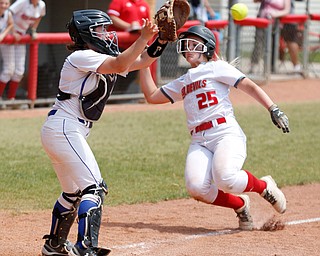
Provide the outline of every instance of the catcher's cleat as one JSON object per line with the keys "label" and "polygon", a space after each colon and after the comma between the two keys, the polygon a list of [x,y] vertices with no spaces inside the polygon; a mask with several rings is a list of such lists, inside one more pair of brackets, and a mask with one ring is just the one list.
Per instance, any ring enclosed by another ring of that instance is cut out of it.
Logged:
{"label": "catcher's cleat", "polygon": [[51,239],[47,239],[42,249],[42,256],[64,256],[68,255],[68,250],[65,248],[72,248],[73,246],[73,244],[69,241],[68,240],[63,244],[53,245],[52,241]]}
{"label": "catcher's cleat", "polygon": [[286,210],[286,200],[285,196],[282,191],[278,188],[276,183],[271,176],[265,176],[260,179],[264,181],[265,181],[267,185],[266,189],[261,193],[261,196],[271,204],[277,212],[282,213],[284,213]]}
{"label": "catcher's cleat", "polygon": [[244,202],[244,206],[236,210],[235,211],[239,220],[239,229],[248,231],[253,230],[253,221],[249,211],[250,207],[250,200],[248,196],[246,195],[239,195],[239,196]]}
{"label": "catcher's cleat", "polygon": [[90,247],[85,249],[81,249],[78,245],[74,245],[70,252],[69,251],[69,256],[107,256],[111,251],[112,250],[108,248],[94,247]]}

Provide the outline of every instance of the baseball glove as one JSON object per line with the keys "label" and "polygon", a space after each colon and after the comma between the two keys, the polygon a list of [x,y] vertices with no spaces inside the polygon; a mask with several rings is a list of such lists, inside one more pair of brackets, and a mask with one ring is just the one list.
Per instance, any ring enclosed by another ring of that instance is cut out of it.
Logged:
{"label": "baseball glove", "polygon": [[157,25],[159,29],[159,38],[166,41],[173,42],[177,40],[177,30],[181,28],[184,25],[188,18],[190,13],[190,6],[187,0],[168,0],[156,13],[154,18]]}

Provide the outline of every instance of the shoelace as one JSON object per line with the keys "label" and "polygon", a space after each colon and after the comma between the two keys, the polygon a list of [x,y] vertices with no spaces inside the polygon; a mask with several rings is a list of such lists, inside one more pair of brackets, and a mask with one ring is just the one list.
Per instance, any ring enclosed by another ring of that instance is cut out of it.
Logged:
{"label": "shoelace", "polygon": [[264,194],[264,199],[265,199],[273,205],[277,202],[277,201],[273,194],[268,190],[267,189],[265,196]]}
{"label": "shoelace", "polygon": [[251,217],[249,213],[245,208],[242,212],[238,213],[237,212],[237,217],[239,218],[241,222],[249,222],[251,221]]}

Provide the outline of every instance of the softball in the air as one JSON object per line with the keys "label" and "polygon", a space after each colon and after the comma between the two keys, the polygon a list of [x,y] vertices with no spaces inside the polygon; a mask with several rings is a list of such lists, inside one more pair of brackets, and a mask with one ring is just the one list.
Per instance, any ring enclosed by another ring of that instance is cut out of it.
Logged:
{"label": "softball in the air", "polygon": [[238,21],[242,20],[246,18],[248,13],[248,8],[245,4],[241,3],[237,3],[232,6],[230,10],[231,11],[231,15],[233,18],[233,19]]}

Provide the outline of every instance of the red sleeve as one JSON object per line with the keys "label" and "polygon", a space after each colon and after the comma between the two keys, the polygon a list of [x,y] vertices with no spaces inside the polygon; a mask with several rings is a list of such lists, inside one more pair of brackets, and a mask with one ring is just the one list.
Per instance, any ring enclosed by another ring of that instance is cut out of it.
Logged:
{"label": "red sleeve", "polygon": [[108,15],[113,14],[111,15],[120,16],[121,13],[123,0],[112,0],[109,6],[109,8],[107,12]]}
{"label": "red sleeve", "polygon": [[146,5],[147,9],[147,17],[150,19],[151,18],[150,13],[150,7],[147,3]]}

